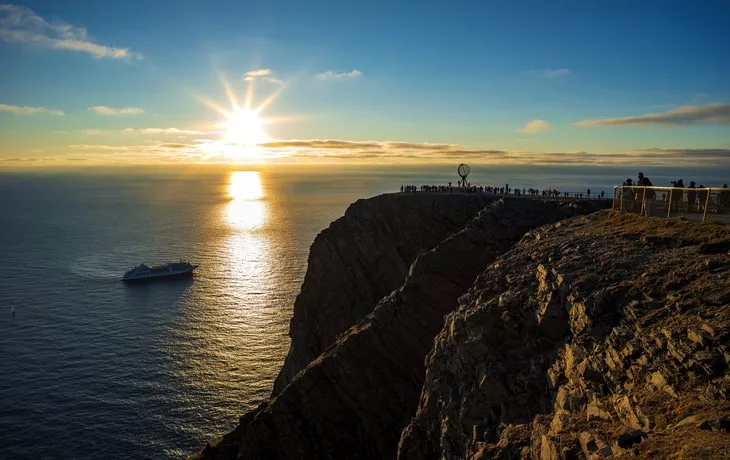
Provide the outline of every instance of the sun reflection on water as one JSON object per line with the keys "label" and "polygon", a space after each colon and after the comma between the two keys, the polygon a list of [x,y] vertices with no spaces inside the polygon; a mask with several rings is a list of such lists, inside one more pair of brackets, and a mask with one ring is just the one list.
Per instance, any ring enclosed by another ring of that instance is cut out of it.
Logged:
{"label": "sun reflection on water", "polygon": [[227,222],[235,228],[243,230],[248,230],[258,228],[265,222],[267,212],[265,204],[262,200],[264,196],[261,181],[258,172],[252,171],[236,171],[231,173],[228,188],[228,194],[231,199],[226,208],[225,214]]}

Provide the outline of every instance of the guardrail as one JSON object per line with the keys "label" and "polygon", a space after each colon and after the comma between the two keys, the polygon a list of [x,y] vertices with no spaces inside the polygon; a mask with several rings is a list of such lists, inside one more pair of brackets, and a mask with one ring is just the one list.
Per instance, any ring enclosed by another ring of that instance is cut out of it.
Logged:
{"label": "guardrail", "polygon": [[662,217],[683,217],[690,220],[716,220],[730,223],[730,188],[697,188],[626,186],[614,186],[613,209],[647,216]]}

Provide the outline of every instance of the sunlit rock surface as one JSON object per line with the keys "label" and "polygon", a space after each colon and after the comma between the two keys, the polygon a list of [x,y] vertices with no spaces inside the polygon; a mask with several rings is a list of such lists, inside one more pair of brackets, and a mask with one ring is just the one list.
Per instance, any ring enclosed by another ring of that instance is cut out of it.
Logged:
{"label": "sunlit rock surface", "polygon": [[398,459],[548,459],[637,457],[642,458],[728,458],[730,450],[730,383],[728,379],[730,303],[730,229],[724,226],[645,218],[607,211],[533,230],[512,250],[485,269],[467,295],[460,299],[460,308],[449,315],[427,358],[427,373],[416,415],[401,436]]}

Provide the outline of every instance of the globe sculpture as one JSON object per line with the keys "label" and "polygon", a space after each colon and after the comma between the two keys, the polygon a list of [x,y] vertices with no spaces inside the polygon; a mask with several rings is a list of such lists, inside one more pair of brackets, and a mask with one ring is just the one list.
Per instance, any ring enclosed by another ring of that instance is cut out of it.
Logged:
{"label": "globe sculpture", "polygon": [[466,164],[460,164],[458,168],[458,173],[461,178],[459,182],[459,186],[463,186],[465,188],[467,187],[467,183],[466,179],[470,172],[470,167]]}

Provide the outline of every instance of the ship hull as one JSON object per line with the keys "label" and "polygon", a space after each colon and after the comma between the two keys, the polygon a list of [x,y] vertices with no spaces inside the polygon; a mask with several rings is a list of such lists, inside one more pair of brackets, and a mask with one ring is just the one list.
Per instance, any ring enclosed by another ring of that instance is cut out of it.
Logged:
{"label": "ship hull", "polygon": [[196,267],[194,267],[187,270],[179,272],[171,273],[165,273],[153,274],[146,276],[125,278],[121,279],[126,283],[142,283],[156,280],[160,280],[179,279],[188,278],[193,276],[193,272]]}

